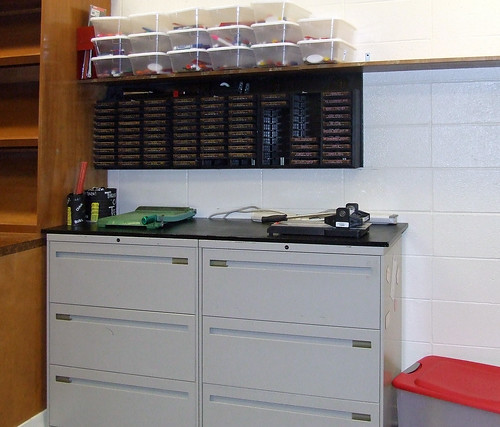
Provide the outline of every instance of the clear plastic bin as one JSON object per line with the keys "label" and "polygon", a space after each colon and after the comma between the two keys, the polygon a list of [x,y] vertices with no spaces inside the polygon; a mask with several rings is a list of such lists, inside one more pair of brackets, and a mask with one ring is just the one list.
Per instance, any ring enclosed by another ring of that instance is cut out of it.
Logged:
{"label": "clear plastic bin", "polygon": [[211,17],[212,26],[244,25],[249,26],[255,22],[254,10],[250,7],[246,6],[228,6],[226,7],[221,7],[208,9]]}
{"label": "clear plastic bin", "polygon": [[169,15],[164,13],[154,12],[152,13],[147,13],[135,14],[129,15],[130,25],[130,29],[131,33],[154,32],[167,32],[172,30],[170,19]]}
{"label": "clear plastic bin", "polygon": [[355,49],[356,48],[340,39],[312,39],[310,40],[302,40],[297,43],[300,49],[304,63],[309,64],[330,63],[353,62]]}
{"label": "clear plastic bin", "polygon": [[354,40],[355,27],[343,20],[332,18],[325,19],[321,18],[309,18],[305,19],[302,19],[298,21],[305,39],[341,39],[352,44]]}
{"label": "clear plastic bin", "polygon": [[131,44],[132,52],[135,53],[159,52],[163,52],[165,53],[172,49],[170,39],[166,33],[162,32],[147,32],[145,33],[132,34],[128,36]]}
{"label": "clear plastic bin", "polygon": [[212,47],[212,39],[207,29],[199,28],[194,28],[190,29],[174,30],[167,33],[169,37],[172,46],[172,50],[193,49],[207,49]]}
{"label": "clear plastic bin", "polygon": [[256,43],[255,33],[251,27],[243,25],[232,25],[230,26],[209,28],[208,31],[212,39],[213,47],[234,46],[245,46],[249,47]]}
{"label": "clear plastic bin", "polygon": [[209,53],[204,49],[189,49],[187,50],[177,50],[169,51],[167,55],[171,58],[172,67],[173,72],[185,72],[208,71],[213,69]]}
{"label": "clear plastic bin", "polygon": [[427,356],[397,376],[392,383],[397,390],[398,421],[400,427],[495,427],[500,425],[500,367],[462,360],[437,356]]}
{"label": "clear plastic bin", "polygon": [[97,37],[90,39],[95,46],[97,52],[99,56],[108,55],[127,55],[132,53],[132,49],[130,40],[128,36],[121,35],[119,36],[115,36]]}
{"label": "clear plastic bin", "polygon": [[130,29],[130,21],[128,17],[122,16],[107,16],[103,17],[94,17],[90,18],[90,24],[94,27],[95,37],[103,37],[119,35],[127,35],[131,32]]}
{"label": "clear plastic bin", "polygon": [[290,66],[299,65],[303,63],[301,52],[297,44],[289,43],[268,43],[266,44],[257,44],[252,46],[256,58],[257,66],[262,67],[271,67]]}
{"label": "clear plastic bin", "polygon": [[205,9],[201,8],[190,8],[174,11],[169,13],[170,27],[174,30],[178,29],[197,28],[207,28],[211,26],[211,17],[209,11]]}
{"label": "clear plastic bin", "polygon": [[257,43],[276,43],[283,42],[296,43],[304,38],[300,27],[297,23],[288,21],[275,21],[277,22],[263,23],[257,23],[252,25],[251,27],[254,31]]}
{"label": "clear plastic bin", "polygon": [[140,75],[163,74],[172,73],[171,61],[168,55],[162,52],[150,52],[148,53],[138,53],[129,55],[134,75],[140,76]]}
{"label": "clear plastic bin", "polygon": [[311,13],[310,11],[290,2],[285,1],[283,2],[254,2],[250,4],[253,9],[256,22],[270,22],[282,20],[291,21],[297,21],[301,19],[310,17]]}
{"label": "clear plastic bin", "polygon": [[95,66],[96,72],[98,78],[111,77],[121,77],[134,74],[133,73],[131,62],[128,56],[124,55],[109,55],[105,56],[99,56],[91,58],[91,63]]}
{"label": "clear plastic bin", "polygon": [[251,48],[243,46],[232,46],[230,47],[220,47],[208,49],[212,64],[213,70],[224,69],[232,69],[251,68],[256,66],[256,60],[254,51]]}

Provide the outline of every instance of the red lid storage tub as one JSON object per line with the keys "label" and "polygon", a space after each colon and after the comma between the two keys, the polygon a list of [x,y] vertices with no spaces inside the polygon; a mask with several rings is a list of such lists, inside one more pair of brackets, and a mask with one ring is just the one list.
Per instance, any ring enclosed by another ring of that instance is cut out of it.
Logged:
{"label": "red lid storage tub", "polygon": [[444,426],[462,427],[479,426],[483,427],[500,426],[500,367],[462,360],[436,356],[427,356],[397,376],[393,381],[394,387],[398,389],[398,410],[399,426],[423,427]]}

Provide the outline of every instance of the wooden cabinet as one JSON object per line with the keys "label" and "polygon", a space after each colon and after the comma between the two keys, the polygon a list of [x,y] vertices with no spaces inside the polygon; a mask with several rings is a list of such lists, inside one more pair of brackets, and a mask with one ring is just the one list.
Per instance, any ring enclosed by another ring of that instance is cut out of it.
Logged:
{"label": "wooden cabinet", "polygon": [[[45,276],[43,272],[45,264],[45,252],[40,232],[41,228],[65,223],[65,199],[75,184],[79,162],[91,158],[91,122],[92,108],[90,99],[94,89],[82,89],[77,83],[76,56],[76,28],[87,23],[90,3],[109,8],[110,0],[2,0],[0,7],[0,250],[9,249],[8,256],[0,256],[2,264],[0,282],[2,300],[2,350],[1,365],[2,389],[1,424],[18,425],[42,411],[45,406]],[[87,183],[91,185],[105,184],[105,176],[90,168]],[[33,250],[32,241],[38,241],[40,245]]]}
{"label": "wooden cabinet", "polygon": [[41,24],[41,0],[23,0],[21,1],[7,1],[0,12],[0,169],[0,185],[2,193],[0,200],[0,230],[20,229],[20,231],[35,231],[37,223],[36,211],[37,187],[37,158],[38,136],[40,42]]}
{"label": "wooden cabinet", "polygon": [[[40,238],[33,237],[31,242],[26,236],[22,237],[23,251],[15,252],[17,244],[10,235],[6,237],[0,232],[0,241],[7,246],[0,246],[0,347],[0,376],[1,380],[0,395],[1,426],[18,426],[46,408],[46,363],[45,326],[46,315],[45,280],[45,249]],[[7,239],[12,239],[9,245]]]}
{"label": "wooden cabinet", "polygon": [[[58,225],[65,221],[65,197],[75,184],[79,161],[90,161],[92,139],[90,126],[92,111],[89,93],[81,89],[77,83],[76,56],[76,28],[87,23],[90,3],[109,8],[109,0],[60,2],[53,0],[8,0],[3,2],[0,16],[0,232],[38,232],[42,227]],[[96,184],[105,183],[105,176],[91,169],[88,176],[88,183]]]}
{"label": "wooden cabinet", "polygon": [[280,243],[182,238],[48,234],[49,420],[52,426],[121,425],[210,426],[355,426],[391,426],[395,416],[395,398],[390,381],[401,369],[401,310],[398,305],[401,294],[401,244],[399,238],[386,247]]}

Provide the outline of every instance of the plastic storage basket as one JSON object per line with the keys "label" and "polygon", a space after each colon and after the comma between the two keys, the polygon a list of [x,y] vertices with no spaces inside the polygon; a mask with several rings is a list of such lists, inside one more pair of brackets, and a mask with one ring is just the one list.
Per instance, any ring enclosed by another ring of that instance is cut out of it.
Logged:
{"label": "plastic storage basket", "polygon": [[400,374],[392,382],[398,393],[397,399],[399,427],[495,427],[500,426],[500,367],[438,356],[427,356]]}

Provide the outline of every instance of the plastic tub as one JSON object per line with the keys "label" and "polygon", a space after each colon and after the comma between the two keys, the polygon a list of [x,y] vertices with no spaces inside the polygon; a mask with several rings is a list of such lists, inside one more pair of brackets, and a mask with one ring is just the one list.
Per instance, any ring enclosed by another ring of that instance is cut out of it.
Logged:
{"label": "plastic tub", "polygon": [[167,32],[172,30],[169,14],[154,12],[152,13],[147,13],[135,14],[129,15],[130,27],[131,33],[152,32]]}
{"label": "plastic tub", "polygon": [[170,27],[174,30],[178,29],[197,28],[207,28],[211,25],[210,14],[208,10],[201,8],[189,8],[171,12],[169,14],[170,23]]}
{"label": "plastic tub", "polygon": [[255,22],[254,10],[250,7],[246,6],[229,6],[225,7],[221,7],[208,9],[211,17],[212,26],[244,25],[249,26]]}
{"label": "plastic tub", "polygon": [[212,43],[213,47],[234,46],[245,46],[249,47],[256,43],[255,35],[253,30],[251,27],[243,25],[230,25],[232,26],[220,27],[214,27],[207,29],[212,39]]}
{"label": "plastic tub", "polygon": [[165,53],[172,49],[171,43],[169,38],[167,34],[163,32],[148,32],[144,33],[132,34],[128,36],[131,44],[132,52],[135,53],[158,52],[163,52]]}
{"label": "plastic tub", "polygon": [[97,52],[99,56],[106,55],[127,55],[132,53],[132,49],[130,40],[127,36],[122,35],[118,36],[97,37],[90,39],[95,46]]}
{"label": "plastic tub", "polygon": [[286,21],[285,20],[267,23],[257,23],[252,25],[251,27],[254,31],[257,43],[270,43],[285,42],[296,43],[303,38],[302,30],[298,24],[294,22]]}
{"label": "plastic tub", "polygon": [[94,27],[95,37],[102,37],[120,35],[128,35],[130,32],[130,21],[128,17],[122,16],[107,16],[103,17],[94,17],[90,18],[90,24]]}
{"label": "plastic tub", "polygon": [[130,75],[134,74],[133,73],[131,62],[128,56],[124,55],[109,55],[105,56],[99,56],[91,58],[92,63],[95,67],[98,78],[109,77],[120,77]]}
{"label": "plastic tub", "polygon": [[302,19],[298,21],[305,39],[334,39],[338,38],[350,43],[352,43],[354,39],[355,27],[343,20],[332,18],[325,19],[321,18],[309,18],[305,19]]}
{"label": "plastic tub", "polygon": [[168,54],[171,60],[172,66],[172,70],[175,72],[204,71],[213,70],[209,53],[203,49],[188,49],[186,50],[177,50],[169,51]]}
{"label": "plastic tub", "polygon": [[208,49],[212,64],[213,69],[230,69],[251,68],[256,66],[256,60],[254,51],[251,48],[243,46],[233,46],[229,47],[220,47]]}
{"label": "plastic tub", "polygon": [[301,52],[297,44],[289,43],[267,43],[265,44],[257,44],[252,46],[253,51],[254,49],[257,65],[260,67],[275,67],[299,65],[303,63]]}
{"label": "plastic tub", "polygon": [[310,17],[311,13],[310,11],[299,6],[293,3],[284,1],[285,2],[254,2],[250,4],[253,9],[256,22],[270,22],[282,20],[291,21],[297,21],[301,19]]}
{"label": "plastic tub", "polygon": [[500,426],[500,367],[438,356],[427,356],[399,375],[392,381],[397,390],[398,419],[400,427],[468,427],[472,426],[491,427]]}
{"label": "plastic tub", "polygon": [[191,49],[195,48],[200,49],[207,49],[212,47],[212,39],[207,29],[199,28],[193,28],[191,29],[173,30],[168,33],[172,47],[172,50]]}
{"label": "plastic tub", "polygon": [[297,43],[300,49],[304,63],[309,64],[329,63],[348,62],[353,62],[355,48],[349,44],[340,39],[312,39],[310,40],[304,40]]}
{"label": "plastic tub", "polygon": [[162,52],[149,52],[147,53],[138,53],[129,55],[134,75],[168,74],[172,72],[171,60],[167,54]]}

